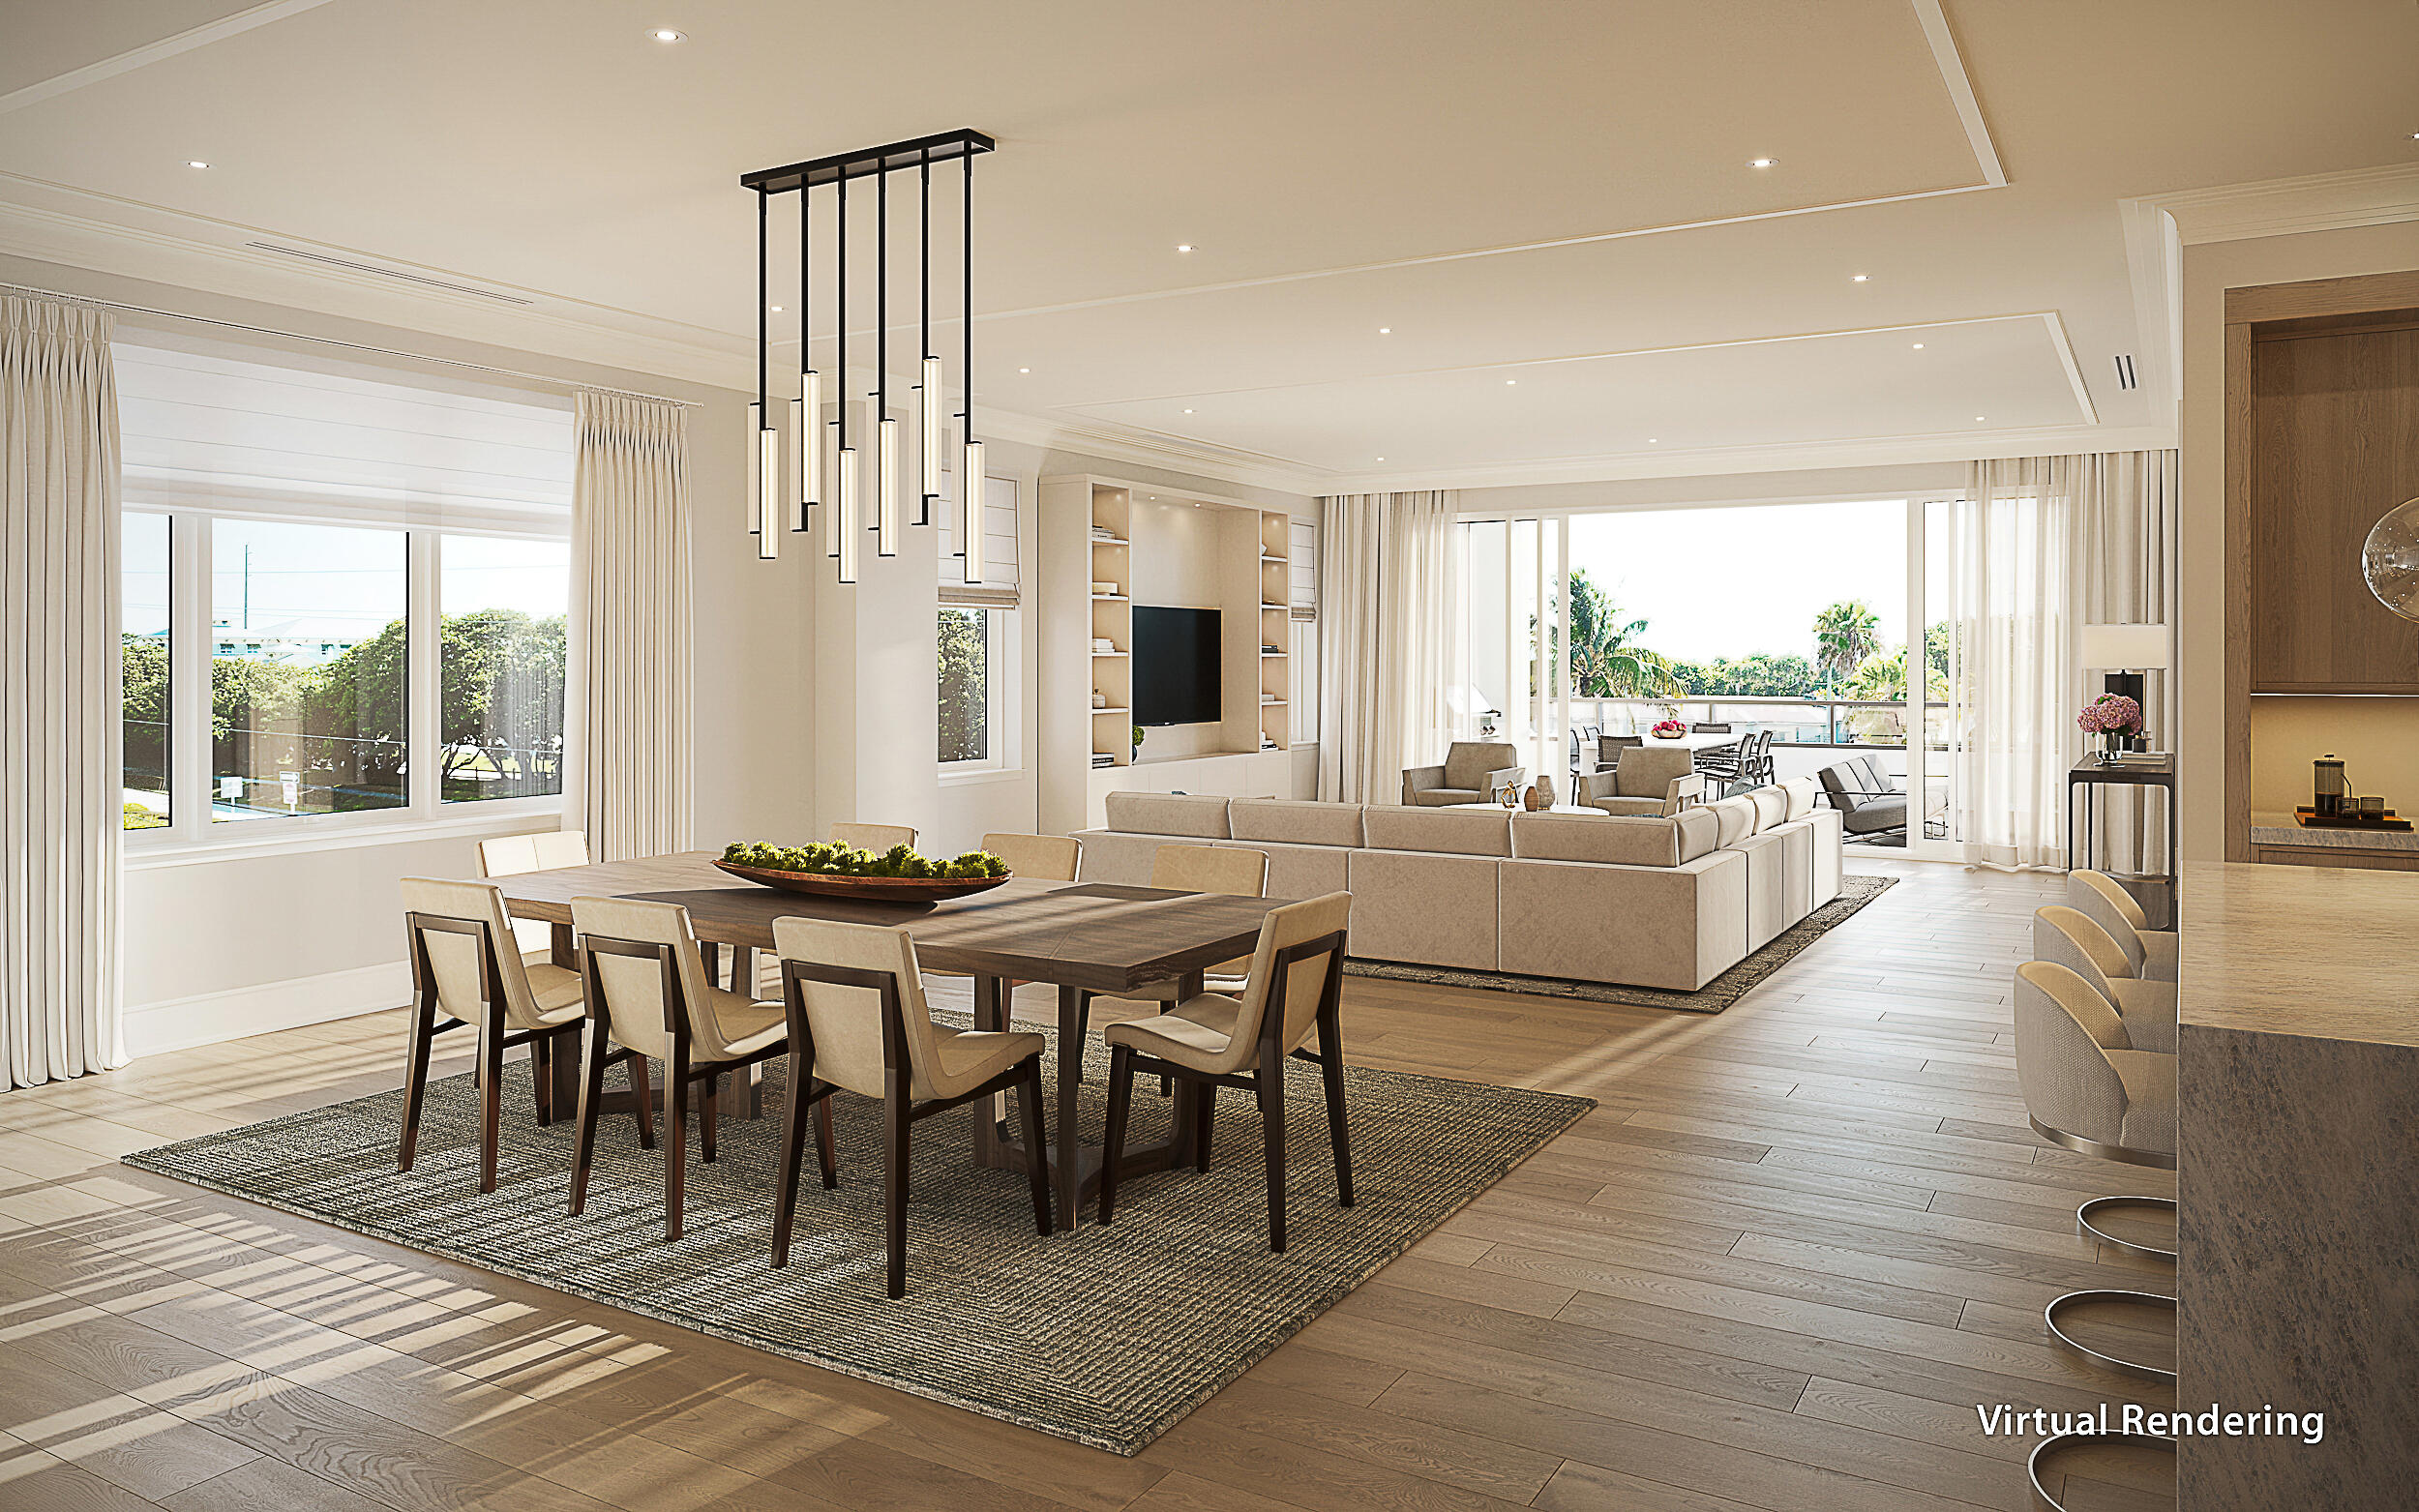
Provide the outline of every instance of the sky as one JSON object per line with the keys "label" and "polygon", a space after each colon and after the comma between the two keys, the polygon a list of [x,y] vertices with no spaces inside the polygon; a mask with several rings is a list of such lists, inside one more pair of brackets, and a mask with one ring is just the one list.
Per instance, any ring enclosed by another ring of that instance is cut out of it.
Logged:
{"label": "sky", "polygon": [[1764,652],[1812,657],[1814,615],[1833,602],[1861,598],[1875,611],[1887,645],[1904,643],[1906,592],[1905,502],[1893,500],[1866,503],[1832,503],[1593,514],[1571,519],[1569,562],[1608,593],[1618,611],[1617,623],[1648,619],[1641,643],[1671,658],[1699,662]]}

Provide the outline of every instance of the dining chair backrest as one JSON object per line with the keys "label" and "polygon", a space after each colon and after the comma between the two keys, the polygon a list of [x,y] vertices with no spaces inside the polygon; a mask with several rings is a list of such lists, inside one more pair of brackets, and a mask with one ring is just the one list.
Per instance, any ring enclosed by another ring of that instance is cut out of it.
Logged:
{"label": "dining chair backrest", "polygon": [[1227,1051],[1217,1070],[1225,1075],[1250,1066],[1271,1008],[1278,1015],[1275,1024],[1278,1051],[1288,1052],[1301,1045],[1315,1025],[1318,1012],[1329,994],[1340,992],[1341,964],[1346,951],[1351,893],[1337,892],[1272,909],[1266,917],[1252,957]]}
{"label": "dining chair backrest", "polygon": [[1266,852],[1242,847],[1177,845],[1164,845],[1154,852],[1150,887],[1179,892],[1214,893],[1256,898],[1265,896],[1268,861]]}
{"label": "dining chair backrest", "polygon": [[550,832],[492,838],[479,843],[478,851],[482,875],[490,878],[540,871],[581,867],[591,863],[583,830],[560,830]]}
{"label": "dining chair backrest", "polygon": [[813,1076],[859,1095],[880,1099],[885,1095],[885,1073],[896,1057],[904,1055],[912,1097],[929,1097],[939,1049],[912,939],[906,929],[788,916],[774,920],[775,949],[784,965],[785,993],[792,995],[793,1030],[801,1008],[813,1054]]}
{"label": "dining chair backrest", "polygon": [[453,1018],[467,1023],[478,1023],[484,1004],[499,990],[506,1020],[516,1029],[541,1028],[540,1016],[499,888],[486,882],[406,876],[400,884],[406,916],[408,953],[416,986],[434,986],[439,1006]]}
{"label": "dining chair backrest", "polygon": [[1732,724],[1725,722],[1701,722],[1690,725],[1691,733],[1732,733]]}
{"label": "dining chair backrest", "polygon": [[[672,1050],[672,1014],[678,1013],[690,1038],[693,1055],[700,1060],[725,1059],[728,1045],[747,1031],[739,1025],[724,1026],[715,1010],[719,1001],[735,995],[716,992],[708,979],[687,910],[679,904],[636,899],[588,897],[572,899],[572,911],[592,991],[600,995],[609,1014],[611,1035],[616,1043],[652,1058],[669,1059]],[[643,954],[626,953],[624,947],[642,947]]]}
{"label": "dining chair backrest", "polygon": [[911,847],[916,844],[917,830],[911,826],[869,823],[836,822],[831,826],[829,837],[832,844],[843,844],[879,854],[902,844]]}
{"label": "dining chair backrest", "polygon": [[1598,736],[1598,758],[1600,763],[1617,763],[1619,755],[1623,751],[1644,747],[1644,736],[1632,734],[1614,734]]}
{"label": "dining chair backrest", "polygon": [[1072,881],[1078,876],[1082,848],[1081,841],[1071,837],[1002,833],[993,833],[984,835],[980,848],[1000,858],[1013,875],[1030,879]]}

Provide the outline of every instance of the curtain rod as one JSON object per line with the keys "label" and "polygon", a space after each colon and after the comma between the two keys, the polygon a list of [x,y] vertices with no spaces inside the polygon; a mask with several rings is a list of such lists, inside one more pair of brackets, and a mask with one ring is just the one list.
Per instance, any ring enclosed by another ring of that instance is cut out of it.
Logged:
{"label": "curtain rod", "polygon": [[0,292],[25,294],[126,312],[185,321],[224,329],[316,343],[343,349],[493,374],[556,388],[634,398],[684,407],[703,407],[696,401],[560,378],[456,359],[445,358],[188,313],[0,281]]}

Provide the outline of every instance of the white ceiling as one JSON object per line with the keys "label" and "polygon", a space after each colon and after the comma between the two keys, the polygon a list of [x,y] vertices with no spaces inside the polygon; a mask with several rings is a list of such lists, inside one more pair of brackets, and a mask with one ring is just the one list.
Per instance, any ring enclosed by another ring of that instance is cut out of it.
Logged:
{"label": "white ceiling", "polygon": [[[1684,458],[1960,454],[2017,440],[2061,449],[2144,435],[2170,424],[2163,250],[2130,231],[2122,200],[2345,169],[2419,168],[2419,8],[2404,0],[2307,4],[1934,0],[1667,0],[1661,4],[1237,0],[1191,8],[955,0],[849,9],[772,0],[0,0],[0,249],[252,294],[752,387],[755,209],[741,171],[968,124],[1000,139],[977,168],[977,404],[1003,420],[1258,471],[1314,491],[1685,467]],[[526,307],[403,285],[245,250],[259,240],[514,293]],[[896,195],[893,278],[912,283],[913,205]],[[957,176],[942,168],[936,240],[955,245]],[[776,213],[775,267],[795,268],[794,198]],[[2154,382],[2118,392],[2109,359],[2132,352]],[[794,341],[794,274],[781,272],[776,334]],[[851,253],[862,274],[873,252],[861,219]],[[859,309],[851,360],[870,357]]]}

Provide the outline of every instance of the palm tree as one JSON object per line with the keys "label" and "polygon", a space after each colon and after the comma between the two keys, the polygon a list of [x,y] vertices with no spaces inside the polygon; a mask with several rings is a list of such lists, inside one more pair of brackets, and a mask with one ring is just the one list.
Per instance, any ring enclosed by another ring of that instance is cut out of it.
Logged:
{"label": "palm tree", "polygon": [[1585,697],[1646,697],[1670,696],[1681,690],[1669,659],[1635,642],[1645,635],[1649,622],[1641,617],[1618,624],[1618,609],[1582,568],[1569,574],[1571,652],[1570,670],[1575,694]]}
{"label": "palm tree", "polygon": [[1837,602],[1819,612],[1814,621],[1816,662],[1836,690],[1838,680],[1851,674],[1867,658],[1881,651],[1877,616],[1863,600]]}

